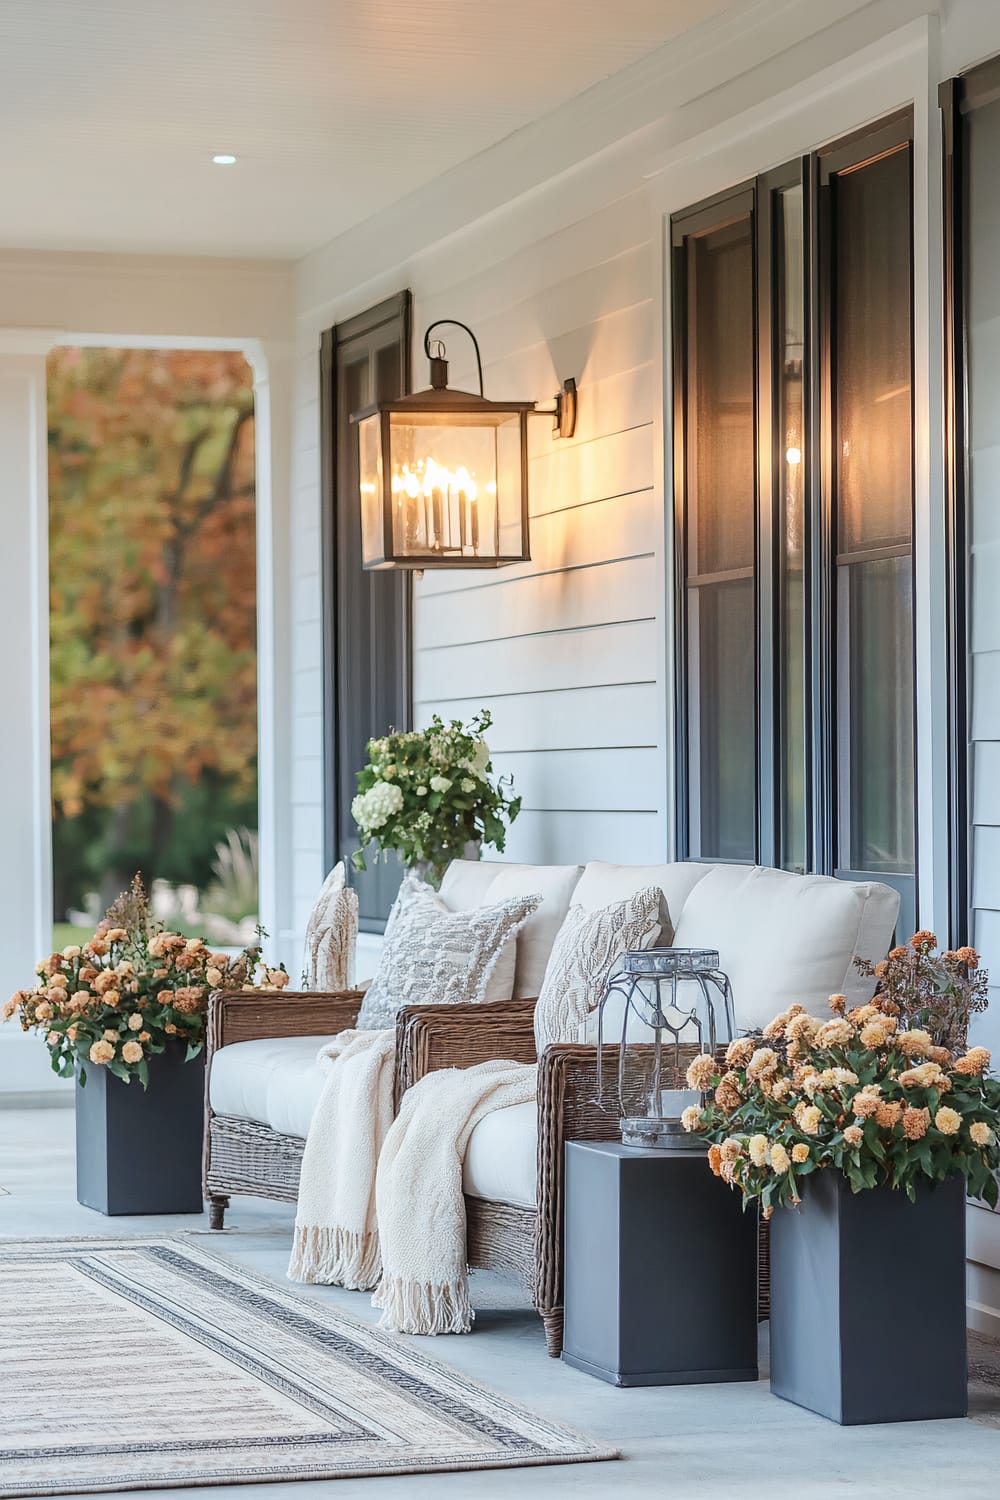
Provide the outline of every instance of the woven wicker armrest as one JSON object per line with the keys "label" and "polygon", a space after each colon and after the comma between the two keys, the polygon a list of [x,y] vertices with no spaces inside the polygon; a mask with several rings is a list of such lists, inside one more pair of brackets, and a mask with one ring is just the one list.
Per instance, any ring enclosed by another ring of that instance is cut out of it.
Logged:
{"label": "woven wicker armrest", "polygon": [[427,1073],[449,1067],[466,1068],[482,1062],[500,1058],[532,1063],[537,1059],[533,1028],[535,999],[521,999],[473,1005],[428,1005],[404,1007],[396,1016],[396,1082],[397,1098]]}
{"label": "woven wicker armrest", "polygon": [[[564,1144],[569,1139],[607,1141],[619,1138],[619,1121],[617,1110],[602,1109],[598,1103],[596,1046],[560,1043],[547,1046],[539,1060],[536,1252],[536,1304],[542,1312],[562,1306],[563,1257],[564,1169]],[[617,1072],[617,1048],[606,1048],[604,1063],[613,1078]]]}
{"label": "woven wicker armrest", "polygon": [[206,1039],[208,1059],[220,1047],[237,1042],[283,1036],[333,1035],[354,1025],[362,998],[361,993],[355,990],[336,992],[245,991],[217,991],[210,996]]}

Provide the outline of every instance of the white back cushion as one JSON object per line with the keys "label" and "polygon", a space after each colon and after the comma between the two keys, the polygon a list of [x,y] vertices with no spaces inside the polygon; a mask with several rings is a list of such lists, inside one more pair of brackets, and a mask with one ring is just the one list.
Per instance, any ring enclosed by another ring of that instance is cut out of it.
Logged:
{"label": "white back cushion", "polygon": [[721,967],[732,982],[736,1023],[741,1030],[761,1026],[795,1001],[814,1014],[829,1016],[827,1001],[832,993],[844,993],[852,1004],[863,1003],[873,993],[872,981],[858,974],[853,964],[855,956],[881,960],[891,942],[899,910],[899,894],[881,883],[843,881],[816,875],[799,875],[766,868],[719,865],[699,867],[707,872],[691,889],[676,923],[674,946],[718,948]]}
{"label": "white back cushion", "polygon": [[518,933],[513,988],[513,998],[534,998],[538,996],[555,937],[567,914],[582,872],[581,865],[551,866],[456,860],[448,866],[439,891],[440,897],[451,910],[457,911],[500,902],[519,896],[540,895],[543,900]]}
{"label": "white back cushion", "polygon": [[690,892],[705,876],[712,866],[687,862],[676,862],[660,865],[623,865],[592,861],[586,866],[573,897],[573,903],[591,911],[625,900],[646,888],[655,887],[663,893],[664,905],[661,909],[661,931],[655,942],[660,946],[671,946],[678,917]]}

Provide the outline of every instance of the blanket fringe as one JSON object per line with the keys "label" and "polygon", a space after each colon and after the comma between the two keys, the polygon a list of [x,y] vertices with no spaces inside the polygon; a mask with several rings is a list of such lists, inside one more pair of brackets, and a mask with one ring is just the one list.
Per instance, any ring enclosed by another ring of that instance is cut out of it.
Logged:
{"label": "blanket fringe", "polygon": [[440,1284],[422,1283],[397,1276],[383,1277],[372,1299],[372,1305],[383,1310],[378,1326],[394,1332],[423,1335],[468,1333],[471,1329],[475,1314],[470,1302],[468,1280]]}
{"label": "blanket fringe", "polygon": [[287,1274],[290,1279],[306,1283],[337,1285],[354,1290],[369,1291],[378,1286],[381,1273],[380,1247],[377,1233],[349,1231],[341,1228],[296,1225],[291,1256]]}

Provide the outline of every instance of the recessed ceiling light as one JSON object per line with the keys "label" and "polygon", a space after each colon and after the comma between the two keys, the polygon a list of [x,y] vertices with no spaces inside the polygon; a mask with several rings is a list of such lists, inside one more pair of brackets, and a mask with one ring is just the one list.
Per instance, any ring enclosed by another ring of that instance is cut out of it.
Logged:
{"label": "recessed ceiling light", "polygon": [[237,160],[237,156],[227,153],[221,153],[213,155],[212,160],[213,164],[224,166],[236,164]]}

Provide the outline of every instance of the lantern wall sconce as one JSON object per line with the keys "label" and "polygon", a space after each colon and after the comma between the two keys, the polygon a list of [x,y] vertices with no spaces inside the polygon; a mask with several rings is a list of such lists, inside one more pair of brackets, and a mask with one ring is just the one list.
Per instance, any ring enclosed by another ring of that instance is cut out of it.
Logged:
{"label": "lantern wall sconce", "polygon": [[[364,569],[495,568],[529,560],[528,465],[527,419],[541,412],[552,416],[555,437],[572,437],[576,419],[576,381],[567,379],[552,408],[540,408],[532,402],[485,400],[480,349],[471,328],[452,319],[439,319],[427,328],[423,349],[430,362],[430,389],[376,405],[351,415],[358,428],[362,549]],[[443,342],[430,340],[433,330],[445,323],[463,330],[473,340],[480,394],[451,389],[448,385],[448,364]]]}

